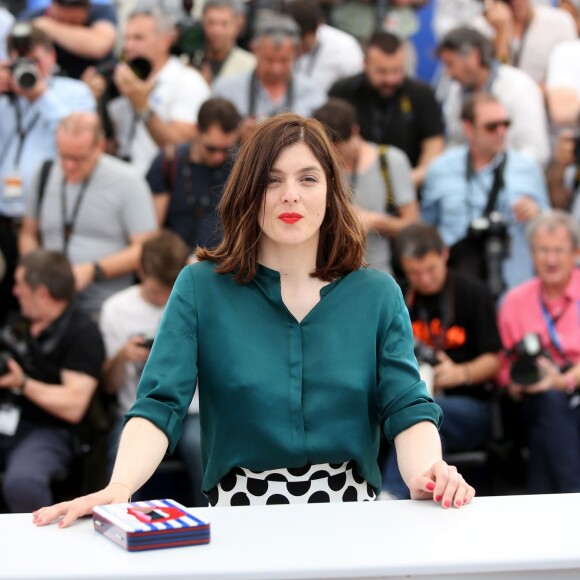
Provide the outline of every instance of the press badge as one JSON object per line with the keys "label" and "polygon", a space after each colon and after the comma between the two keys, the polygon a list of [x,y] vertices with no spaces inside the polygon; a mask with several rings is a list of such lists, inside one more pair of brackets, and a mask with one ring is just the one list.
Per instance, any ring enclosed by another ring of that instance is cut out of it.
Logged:
{"label": "press badge", "polygon": [[0,434],[13,437],[17,430],[20,419],[21,412],[21,408],[11,403],[4,403],[0,405]]}
{"label": "press badge", "polygon": [[16,171],[7,174],[4,178],[4,199],[19,199],[23,194],[23,189],[22,176]]}

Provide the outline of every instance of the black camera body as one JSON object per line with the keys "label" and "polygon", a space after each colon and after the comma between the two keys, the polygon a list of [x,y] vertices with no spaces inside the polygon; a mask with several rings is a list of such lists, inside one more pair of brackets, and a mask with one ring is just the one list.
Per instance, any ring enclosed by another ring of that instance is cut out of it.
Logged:
{"label": "black camera body", "polygon": [[9,326],[0,329],[0,376],[6,375],[9,371],[8,360],[13,359],[19,364],[26,374],[33,374],[34,370],[34,366],[28,342],[22,334],[16,329]]}
{"label": "black camera body", "polygon": [[[103,63],[96,67],[96,72],[104,78],[106,85],[104,96],[104,100],[108,102],[120,96],[119,90],[114,82],[114,73],[117,61],[112,60]],[[135,57],[137,58],[125,61],[133,73],[141,80],[146,80],[150,75],[152,68],[151,62],[147,59],[143,57]]]}
{"label": "black camera body", "polygon": [[485,276],[488,288],[493,297],[499,297],[505,288],[502,272],[502,265],[503,259],[509,255],[509,243],[508,224],[501,212],[493,211],[489,215],[473,219],[468,226],[467,238],[481,247],[485,265],[486,276]]}
{"label": "black camera body", "polygon": [[526,333],[522,339],[508,353],[512,361],[511,366],[511,377],[512,381],[523,386],[528,386],[536,383],[542,379],[542,371],[537,362],[538,357],[548,355],[542,347],[540,335],[533,333]]}
{"label": "black camera body", "polygon": [[431,366],[435,366],[439,364],[440,361],[438,360],[437,355],[438,350],[432,346],[428,345],[421,340],[415,339],[414,342],[414,353],[417,360],[419,364],[427,364]]}

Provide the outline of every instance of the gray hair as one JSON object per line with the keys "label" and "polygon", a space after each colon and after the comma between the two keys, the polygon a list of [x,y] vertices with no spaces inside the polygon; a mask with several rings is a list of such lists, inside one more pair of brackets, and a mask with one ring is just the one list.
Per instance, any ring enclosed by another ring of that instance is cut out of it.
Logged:
{"label": "gray hair", "polygon": [[176,24],[179,18],[177,14],[169,14],[168,11],[164,11],[156,2],[149,2],[141,0],[138,4],[136,9],[127,16],[127,21],[139,16],[150,16],[153,20],[157,31],[162,34],[174,34]]}
{"label": "gray hair", "polygon": [[245,13],[245,7],[242,1],[238,0],[206,0],[203,5],[202,14],[205,15],[206,11],[213,8],[224,8],[229,9],[237,16],[243,16]]}
{"label": "gray hair", "polygon": [[560,228],[565,228],[568,232],[573,245],[573,249],[576,250],[580,247],[580,232],[577,220],[569,213],[560,209],[556,209],[542,214],[530,222],[526,228],[526,239],[530,248],[532,248],[535,236],[539,229],[543,229],[549,232],[553,232]]}
{"label": "gray hair", "polygon": [[296,48],[300,46],[301,36],[300,29],[297,23],[288,15],[274,13],[269,11],[264,11],[256,21],[252,38],[252,44],[257,45],[262,37],[266,37],[272,40],[278,46],[287,38],[291,39]]}

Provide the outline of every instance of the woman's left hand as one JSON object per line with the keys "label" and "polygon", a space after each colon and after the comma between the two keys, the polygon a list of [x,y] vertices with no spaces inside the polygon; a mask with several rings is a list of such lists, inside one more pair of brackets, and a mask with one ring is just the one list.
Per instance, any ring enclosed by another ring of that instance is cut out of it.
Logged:
{"label": "woman's left hand", "polygon": [[437,502],[440,502],[443,508],[448,508],[452,506],[459,508],[471,501],[475,495],[475,489],[466,482],[455,466],[451,466],[442,460],[437,462],[423,474],[415,477],[410,481],[409,486],[412,499],[432,499]]}

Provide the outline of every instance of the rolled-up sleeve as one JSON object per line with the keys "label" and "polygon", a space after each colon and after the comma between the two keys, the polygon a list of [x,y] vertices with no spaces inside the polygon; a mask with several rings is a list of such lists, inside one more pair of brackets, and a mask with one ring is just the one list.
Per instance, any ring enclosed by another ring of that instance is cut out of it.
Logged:
{"label": "rolled-up sleeve", "polygon": [[397,288],[397,294],[394,314],[382,341],[380,355],[378,373],[378,399],[381,425],[385,436],[390,442],[402,431],[422,421],[430,421],[439,428],[442,418],[442,410],[429,396],[425,383],[421,380],[416,359],[414,355],[413,336],[409,315],[400,291]]}
{"label": "rolled-up sleeve", "polygon": [[125,417],[125,422],[134,417],[142,417],[149,420],[165,433],[169,441],[168,453],[172,453],[181,435],[183,421],[194,394],[197,378],[197,311],[194,282],[191,267],[187,266],[180,274],[174,286],[158,331],[155,337],[154,344],[138,386],[136,401]]}

